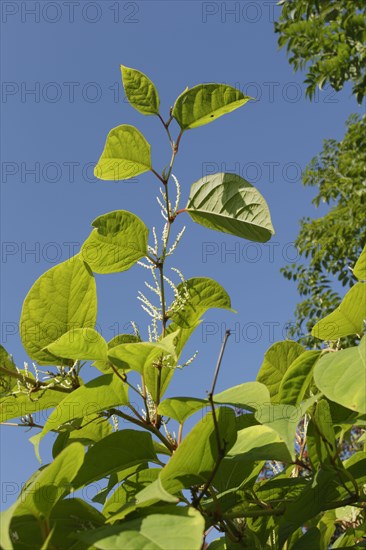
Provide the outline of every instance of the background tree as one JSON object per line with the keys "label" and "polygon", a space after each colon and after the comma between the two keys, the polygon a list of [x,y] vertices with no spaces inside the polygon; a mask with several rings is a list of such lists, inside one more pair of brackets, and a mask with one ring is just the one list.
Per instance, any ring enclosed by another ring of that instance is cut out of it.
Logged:
{"label": "background tree", "polygon": [[291,55],[289,60],[295,70],[307,68],[306,82],[308,97],[313,98],[317,85],[321,88],[328,82],[337,91],[341,90],[346,82],[351,81],[353,85],[353,92],[360,104],[365,95],[366,89],[366,22],[365,18],[366,6],[364,0],[280,0],[279,4],[283,6],[281,16],[275,26],[275,31],[280,34],[279,41],[279,47],[287,46],[287,50]]}
{"label": "background tree", "polygon": [[[290,337],[298,339],[309,347],[321,345],[319,340],[310,335],[312,327],[325,313],[329,313],[339,305],[341,299],[336,284],[336,278],[344,286],[351,287],[355,279],[350,268],[354,265],[366,241],[366,231],[364,227],[366,159],[365,146],[365,119],[352,114],[346,124],[347,130],[344,139],[339,142],[333,139],[324,140],[323,150],[313,159],[305,170],[302,179],[304,185],[319,188],[313,202],[317,208],[322,202],[330,206],[326,216],[316,219],[305,218],[300,221],[300,230],[295,243],[304,263],[287,265],[282,271],[285,277],[296,282],[302,300],[296,307],[295,320],[289,331]],[[281,48],[286,45],[290,56],[289,60],[296,70],[306,69],[307,96],[313,98],[317,86],[321,89],[327,81],[335,90],[340,90],[346,82],[351,81],[357,101],[361,102],[366,93],[366,6],[364,0],[321,0],[283,0],[281,16],[275,26],[275,31],[280,34],[278,42]],[[352,338],[342,342],[351,344]]]}
{"label": "background tree", "polygon": [[338,291],[334,289],[337,279],[344,286],[352,286],[355,281],[351,267],[355,264],[366,241],[365,213],[366,197],[366,117],[360,118],[353,114],[347,122],[347,133],[341,142],[331,139],[325,140],[323,149],[311,162],[303,173],[303,185],[317,187],[318,191],[312,203],[317,207],[323,202],[330,206],[328,213],[323,217],[315,219],[305,218],[300,221],[300,230],[295,242],[299,253],[310,262],[306,263],[288,265],[281,270],[287,279],[296,281],[299,293],[304,298],[297,306],[295,312],[295,322],[291,329],[291,336],[296,337],[309,346],[317,344],[318,340],[313,338],[310,334],[312,327],[325,313],[329,313],[342,301]]}

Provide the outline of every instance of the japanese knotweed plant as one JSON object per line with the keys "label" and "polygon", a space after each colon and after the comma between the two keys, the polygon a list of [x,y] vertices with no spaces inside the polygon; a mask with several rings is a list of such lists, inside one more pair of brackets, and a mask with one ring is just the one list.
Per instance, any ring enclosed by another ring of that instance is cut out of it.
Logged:
{"label": "japanese knotweed plant", "polygon": [[[161,234],[130,212],[118,210],[101,215],[92,224],[94,228],[76,256],[49,270],[36,281],[25,299],[21,316],[21,338],[34,369],[18,369],[6,351],[0,348],[2,395],[0,403],[1,423],[20,417],[17,425],[40,429],[31,439],[39,457],[39,443],[51,431],[56,437],[52,448],[53,462],[43,466],[28,480],[15,503],[2,516],[1,548],[5,549],[166,549],[199,550],[207,547],[206,536],[213,528],[224,535],[209,545],[212,550],[236,548],[269,549],[325,549],[338,537],[333,548],[356,546],[364,535],[366,460],[359,437],[366,420],[365,387],[365,337],[356,348],[338,350],[337,340],[347,334],[362,334],[365,309],[366,250],[353,269],[357,281],[336,311],[315,326],[314,335],[331,343],[323,350],[308,351],[292,340],[277,343],[267,351],[256,381],[243,383],[216,395],[215,388],[229,332],[225,336],[207,397],[165,396],[185,345],[209,308],[231,309],[230,297],[214,279],[199,277],[186,280],[179,268],[166,269],[185,230],[175,231],[175,218],[188,214],[193,221],[208,228],[258,242],[265,242],[274,234],[268,208],[261,194],[240,176],[224,173],[209,175],[192,184],[186,206],[180,204],[181,188],[173,169],[183,134],[238,108],[250,100],[238,90],[223,84],[203,84],[184,91],[177,99],[166,121],[160,114],[158,92],[150,79],[139,71],[122,66],[123,85],[130,104],[144,115],[156,115],[171,145],[171,162],[161,173],[153,168],[149,144],[137,128],[124,124],[111,130],[94,173],[102,180],[124,180],[150,171],[160,187],[158,199],[163,219]],[[138,299],[150,319],[145,334],[120,334],[108,342],[95,330],[97,310],[96,286],[93,273],[106,274],[129,270],[136,262],[146,269],[148,280]],[[183,437],[185,420],[201,409],[202,419]],[[52,409],[43,426],[35,423],[33,413]],[[81,370],[98,373],[95,378],[84,384]],[[84,499],[88,487],[94,488],[93,505]],[[171,130],[174,119],[179,127],[176,139]]]}

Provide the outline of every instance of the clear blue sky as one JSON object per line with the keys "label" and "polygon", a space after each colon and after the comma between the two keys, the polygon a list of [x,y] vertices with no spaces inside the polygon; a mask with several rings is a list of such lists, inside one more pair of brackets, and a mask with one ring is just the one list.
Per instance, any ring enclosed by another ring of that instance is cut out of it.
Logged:
{"label": "clear blue sky", "polygon": [[[184,206],[191,184],[208,171],[236,171],[258,187],[269,204],[276,233],[271,244],[248,246],[247,242],[202,228],[181,215],[176,227],[188,226],[181,246],[171,264],[181,268],[186,277],[209,276],[220,282],[228,291],[238,315],[215,310],[205,315],[205,322],[192,339],[186,356],[198,348],[199,358],[187,369],[177,373],[168,394],[203,396],[208,389],[225,327],[235,329],[228,346],[217,387],[218,391],[255,378],[265,351],[273,342],[285,338],[285,323],[291,318],[297,298],[296,289],[279,274],[280,267],[297,257],[292,244],[298,230],[298,220],[303,216],[319,216],[311,204],[312,191],[302,188],[299,173],[322,147],[323,138],[342,138],[347,115],[359,110],[348,88],[337,95],[328,88],[312,103],[306,100],[302,74],[294,75],[283,51],[279,52],[272,24],[280,9],[272,2],[118,1],[80,2],[1,2],[2,37],[2,177],[1,181],[2,275],[1,314],[2,342],[21,368],[27,358],[16,330],[23,299],[36,278],[56,263],[67,259],[74,243],[82,243],[89,234],[92,219],[114,209],[127,209],[139,215],[149,227],[160,224],[159,209],[154,199],[159,185],[152,174],[144,174],[132,182],[103,182],[93,179],[92,166],[100,156],[108,130],[124,122],[138,126],[152,145],[153,166],[160,171],[170,158],[169,144],[157,117],[144,117],[126,103],[120,80],[120,63],[146,72],[158,87],[165,118],[171,105],[184,88],[204,82],[226,82],[259,99],[207,126],[184,133],[174,171],[182,185]],[[107,340],[126,329],[133,318],[143,330],[147,320],[136,300],[137,290],[142,289],[146,271],[136,266],[130,272],[97,277],[99,300],[98,326]],[[1,427],[2,482],[20,484],[38,467],[28,436],[22,428]],[[15,497],[4,493],[1,506],[8,507]],[[45,460],[49,455],[45,441],[40,449]]]}

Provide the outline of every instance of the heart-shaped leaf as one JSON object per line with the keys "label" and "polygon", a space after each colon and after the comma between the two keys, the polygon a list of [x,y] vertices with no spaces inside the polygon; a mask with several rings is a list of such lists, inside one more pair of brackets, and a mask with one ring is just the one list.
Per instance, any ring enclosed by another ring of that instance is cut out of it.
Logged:
{"label": "heart-shaped leaf", "polygon": [[336,352],[328,353],[317,362],[314,371],[314,376],[315,384],[324,395],[329,399],[338,403],[351,410],[366,414],[366,337],[363,337],[359,346],[346,349]]}
{"label": "heart-shaped leaf", "polygon": [[159,114],[159,105],[160,103],[158,93],[152,81],[143,73],[137,70],[121,65],[122,79],[127,98],[130,104],[138,111],[145,115],[155,115]]}
{"label": "heart-shaped leaf", "polygon": [[81,328],[88,327],[93,328],[96,322],[97,306],[96,287],[94,278],[88,266],[78,255],[54,267],[42,275],[34,284],[25,299],[21,315],[20,328],[22,342],[30,358],[42,365],[59,365],[66,362],[64,358],[56,357],[45,349],[48,345],[73,328]]}
{"label": "heart-shaped leaf", "polygon": [[363,334],[364,322],[366,319],[366,283],[358,282],[346,294],[338,308],[330,314],[316,323],[312,330],[312,335],[322,340],[336,340],[342,337],[355,334]]}
{"label": "heart-shaped leaf", "polygon": [[188,202],[185,209],[194,221],[208,228],[258,242],[267,242],[274,233],[268,206],[259,191],[244,179],[237,175],[228,173],[217,173],[200,179],[192,185]]}
{"label": "heart-shaped leaf", "polygon": [[127,211],[118,210],[103,215],[97,218],[92,222],[92,226],[95,228],[83,245],[81,250],[84,259],[95,273],[105,274],[124,271],[130,268],[141,258],[147,254],[148,240],[148,230],[145,224],[135,215]]}
{"label": "heart-shaped leaf", "polygon": [[150,146],[143,135],[134,127],[130,125],[120,125],[109,132],[103,152],[94,170],[94,175],[101,180],[111,180],[115,181],[129,179],[150,170],[151,166]]}
{"label": "heart-shaped leaf", "polygon": [[223,84],[210,83],[208,84],[201,84],[186,90],[177,98],[172,111],[172,115],[176,119],[182,130],[186,130],[207,124],[224,115],[240,107],[253,98],[243,94],[239,89]]}

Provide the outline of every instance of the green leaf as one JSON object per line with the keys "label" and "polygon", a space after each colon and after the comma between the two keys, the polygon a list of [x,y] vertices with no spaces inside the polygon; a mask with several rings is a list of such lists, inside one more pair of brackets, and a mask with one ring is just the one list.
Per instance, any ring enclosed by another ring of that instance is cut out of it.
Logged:
{"label": "green leaf", "polygon": [[98,414],[84,417],[68,423],[61,427],[61,430],[53,445],[52,451],[53,459],[67,446],[75,441],[87,446],[91,445],[109,435],[112,433],[112,426],[106,418],[101,418]]}
{"label": "green leaf", "polygon": [[[43,387],[33,393],[29,397],[28,393],[19,392],[16,388],[12,394],[0,400],[0,423],[15,418],[19,418],[26,415],[37,413],[44,410],[55,407],[64,399],[67,394],[62,392],[51,389],[45,389]],[[50,385],[55,381],[50,381]],[[29,372],[27,376],[31,377]]]}
{"label": "green leaf", "polygon": [[350,348],[332,353],[328,353],[319,360],[314,370],[314,376],[315,384],[324,395],[331,400],[336,402],[351,410],[366,414],[366,337],[363,337],[359,346]]}
{"label": "green leaf", "polygon": [[357,261],[354,267],[353,272],[353,273],[358,280],[366,282],[366,245],[365,245],[360,256]]}
{"label": "green leaf", "polygon": [[228,113],[240,107],[253,98],[244,95],[241,91],[236,88],[223,84],[209,83],[211,84],[201,84],[186,90],[177,98],[172,111],[172,115],[176,119],[182,130],[185,130],[201,126],[209,123],[223,115]]}
{"label": "green leaf", "polygon": [[110,180],[115,181],[129,179],[152,169],[151,163],[150,146],[141,132],[131,125],[120,125],[109,132],[103,152],[94,170],[94,176],[102,180]]}
{"label": "green leaf", "polygon": [[[214,403],[230,405],[240,408],[244,408],[250,410],[254,410],[261,407],[265,403],[269,404],[270,400],[268,389],[264,385],[257,382],[248,382],[229,389],[213,396]],[[209,401],[206,399],[202,399],[187,397],[176,397],[166,399],[159,405],[158,410],[159,414],[175,419],[180,423],[184,423],[189,416],[202,409],[209,406]]]}
{"label": "green leaf", "polygon": [[163,487],[159,476],[143,488],[135,495],[136,496],[118,510],[107,520],[107,523],[114,523],[123,519],[128,515],[140,508],[139,512],[142,513],[148,512],[146,508],[159,503],[172,503],[176,504],[179,500],[178,498],[170,494]]}
{"label": "green leaf", "polygon": [[145,115],[155,115],[159,114],[159,105],[160,103],[158,93],[152,81],[143,73],[137,70],[121,65],[122,79],[127,98],[130,104],[138,111]]}
{"label": "green leaf", "polygon": [[312,330],[312,335],[322,340],[336,340],[342,337],[355,334],[362,334],[364,329],[364,322],[366,318],[366,283],[358,282],[346,294],[338,308],[330,314],[316,323]]}
{"label": "green leaf", "polygon": [[230,404],[238,408],[243,408],[252,411],[262,407],[265,404],[270,404],[270,395],[268,389],[265,385],[258,382],[247,382],[228,389],[214,396],[214,403]]}
{"label": "green leaf", "polygon": [[158,468],[149,468],[139,471],[131,476],[113,492],[105,503],[103,509],[103,513],[106,518],[112,517],[122,508],[127,504],[131,502],[136,503],[136,494],[141,491],[144,487],[149,486],[158,478],[159,473],[162,469]]}
{"label": "green leaf", "polygon": [[[160,474],[160,478],[164,489],[174,494],[180,490],[195,484],[200,484],[205,483],[211,474],[218,457],[218,451],[213,418],[210,412],[198,423],[194,427],[185,437],[169,461]],[[226,454],[236,441],[236,420],[234,411],[231,408],[221,407],[216,410],[216,414],[218,429],[220,436],[221,445],[224,445]]]}
{"label": "green leaf", "polygon": [[126,405],[128,402],[128,387],[118,377],[113,374],[106,374],[92,380],[74,391],[61,401],[48,418],[41,433],[41,439],[50,431],[58,428],[62,425],[74,419],[81,418],[93,414],[121,405]]}
{"label": "green leaf", "polygon": [[338,473],[334,470],[321,469],[315,475],[313,480],[309,482],[298,498],[291,502],[291,506],[287,506],[285,513],[281,521],[279,532],[279,545],[281,549],[285,541],[296,529],[303,525],[310,519],[318,515],[322,510],[326,510],[333,499],[335,485],[334,480]]}
{"label": "green leaf", "polygon": [[295,460],[295,436],[297,427],[302,415],[302,411],[300,407],[295,407],[291,405],[276,404],[272,405],[264,404],[259,408],[255,414],[255,417],[257,421],[275,431],[286,444],[293,461]]}
{"label": "green leaf", "polygon": [[75,256],[70,259],[54,267],[45,273],[35,282],[25,299],[22,310],[20,324],[20,332],[23,345],[30,358],[42,365],[58,365],[65,363],[65,359],[56,357],[43,349],[72,328],[81,328],[88,327],[93,328],[96,322],[97,306],[96,287],[94,278],[87,264],[79,256]]}
{"label": "green leaf", "polygon": [[9,530],[12,518],[15,510],[16,510],[18,504],[19,503],[15,502],[6,510],[0,512],[0,544],[2,549],[7,550],[13,550],[12,542],[10,536]]}
{"label": "green leaf", "polygon": [[177,337],[177,331],[167,336],[156,342],[142,342],[122,344],[114,347],[109,351],[108,356],[114,365],[125,370],[134,370],[142,374],[149,368],[156,368],[151,365],[164,353],[170,355],[175,359],[177,358],[175,346],[175,342]]}
{"label": "green leaf", "polygon": [[317,404],[309,422],[307,432],[307,447],[308,457],[315,472],[319,466],[328,465],[331,467],[338,462],[338,468],[340,471],[343,467],[341,462],[338,457],[338,452],[334,429],[329,405],[326,399],[322,399]]}
{"label": "green leaf", "polygon": [[159,381],[159,371],[155,368],[149,368],[145,369],[144,378],[145,376],[145,382],[154,401],[158,401],[158,394],[160,399],[161,399],[168,387],[175,370],[174,369],[182,351],[185,345],[192,334],[199,325],[201,321],[197,321],[194,325],[187,329],[181,328],[174,322],[170,323],[166,332],[167,336],[177,332],[177,336],[175,342],[176,360],[170,359],[162,367]]}
{"label": "green leaf", "polygon": [[179,295],[179,299],[184,305],[178,309],[174,309],[174,303],[170,314],[168,310],[168,314],[174,323],[184,328],[189,328],[195,326],[200,317],[210,308],[220,308],[227,309],[232,311],[230,297],[221,285],[212,279],[208,278],[199,277],[189,279],[177,287]]}
{"label": "green leaf", "polygon": [[283,462],[293,462],[287,446],[276,432],[267,426],[260,425],[258,426],[252,426],[239,431],[236,443],[229,452],[229,456],[235,461],[248,461],[271,460],[275,460]]}
{"label": "green leaf", "polygon": [[[35,521],[34,516],[28,515],[14,517],[11,526],[12,533],[16,533],[16,548],[29,548],[31,540],[32,548],[47,550],[54,548],[65,550],[87,550],[89,546],[79,541],[75,541],[75,533],[87,529],[95,529],[104,524],[105,518],[94,508],[85,502],[77,498],[71,498],[58,501],[52,509],[47,525],[42,525],[42,521]],[[45,540],[45,532],[49,533]]]}
{"label": "green leaf", "polygon": [[53,462],[40,471],[35,480],[19,498],[19,503],[14,513],[16,516],[30,514],[38,518],[49,518],[53,505],[71,491],[71,484],[78,472],[83,462],[85,454],[83,445],[79,443],[74,443],[65,449],[55,458]]}
{"label": "green leaf", "polygon": [[321,549],[321,534],[319,529],[315,527],[311,527],[301,538],[297,540],[295,544],[291,546],[291,550],[309,550],[310,547],[313,550]]}
{"label": "green leaf", "polygon": [[188,397],[175,397],[173,398],[168,398],[161,402],[158,408],[158,414],[177,420],[180,424],[183,424],[187,418],[196,412],[207,406],[208,406],[208,400]]}
{"label": "green leaf", "polygon": [[145,224],[137,216],[127,211],[121,210],[117,210],[98,217],[92,223],[94,229],[82,247],[83,258],[94,272],[102,274],[119,272],[127,270],[133,266],[138,260],[147,255],[148,239],[148,230]]}
{"label": "green leaf", "polygon": [[226,233],[257,242],[267,242],[274,233],[268,206],[259,191],[244,179],[237,175],[228,173],[218,173],[203,177],[194,183],[191,187],[189,199],[185,209],[194,221],[207,228]]}
{"label": "green leaf", "polygon": [[273,403],[279,402],[279,391],[282,380],[287,370],[297,357],[298,357],[305,351],[303,347],[295,342],[291,341],[283,341],[276,343],[269,348],[265,354],[263,363],[257,376],[257,381],[258,381],[266,385],[269,390],[271,397]]}
{"label": "green leaf", "polygon": [[321,354],[321,350],[309,350],[311,351],[306,351],[297,357],[285,372],[279,387],[278,394],[278,398],[279,402],[284,404],[299,405],[305,397],[312,380],[314,367]]}
{"label": "green leaf", "polygon": [[75,489],[107,476],[112,473],[120,471],[141,463],[150,462],[156,463],[158,462],[154,448],[151,433],[128,429],[124,429],[113,433],[89,448],[88,452],[86,453],[84,462],[76,478],[73,483]]}
{"label": "green leaf", "polygon": [[1,366],[0,375],[0,398],[7,395],[16,384],[17,386],[17,379],[7,374],[7,372],[17,374],[17,370],[14,362],[12,358],[8,353],[4,347],[0,344],[0,368]]}
{"label": "green leaf", "polygon": [[176,550],[179,540],[179,550],[200,550],[202,542],[205,525],[204,519],[198,511],[190,507],[169,507],[162,508],[160,513],[152,513],[144,517],[126,521],[120,524],[78,534],[78,538],[86,542],[94,548],[102,550],[119,550],[123,548],[134,550],[140,550],[144,548],[151,550]]}
{"label": "green leaf", "polygon": [[54,342],[47,346],[47,350],[54,355],[61,357],[68,357],[74,360],[106,360],[108,348],[107,343],[101,335],[95,330],[91,328],[78,328],[67,332]]}

